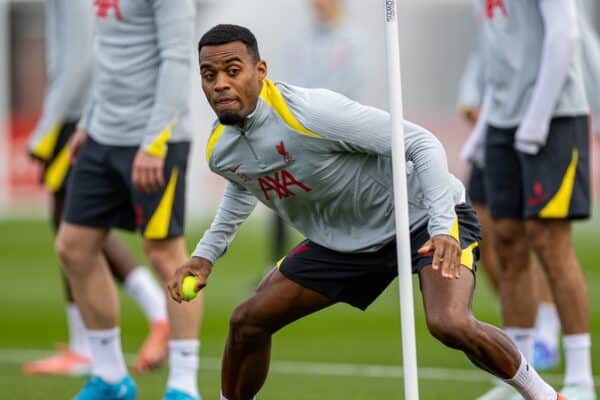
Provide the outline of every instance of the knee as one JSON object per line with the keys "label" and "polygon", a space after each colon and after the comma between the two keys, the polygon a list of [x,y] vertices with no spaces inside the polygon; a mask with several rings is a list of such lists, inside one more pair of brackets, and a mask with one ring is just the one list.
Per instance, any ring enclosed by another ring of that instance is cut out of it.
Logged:
{"label": "knee", "polygon": [[230,319],[230,337],[234,344],[246,345],[261,341],[262,339],[271,335],[269,331],[257,321],[253,314],[252,308],[246,303],[243,303],[234,310]]}
{"label": "knee", "polygon": [[471,338],[475,331],[472,317],[468,314],[455,312],[448,310],[432,313],[427,315],[427,325],[430,332],[434,337],[447,346],[454,348],[464,348]]}
{"label": "knee", "polygon": [[55,251],[66,273],[69,274],[76,272],[86,265],[86,257],[84,253],[77,245],[76,241],[63,234],[59,234],[55,240]]}
{"label": "knee", "polygon": [[153,267],[163,281],[170,279],[169,272],[173,272],[167,270],[170,264],[169,259],[170,261],[171,257],[168,251],[163,247],[150,245],[145,242],[143,248],[149,262]]}
{"label": "knee", "polygon": [[187,255],[183,243],[183,239],[178,238],[176,239],[169,239],[157,241],[144,239],[142,243],[143,249],[150,263],[163,281],[168,281],[172,276],[176,268],[180,266],[182,260],[187,260]]}
{"label": "knee", "polygon": [[553,240],[553,236],[550,230],[545,228],[544,221],[539,221],[533,220],[527,222],[526,228],[529,241],[538,254],[544,254],[547,250],[558,244]]}
{"label": "knee", "polygon": [[516,243],[523,240],[523,229],[522,224],[511,221],[496,221],[494,224],[494,237],[495,243],[501,247],[506,246],[512,246]]}

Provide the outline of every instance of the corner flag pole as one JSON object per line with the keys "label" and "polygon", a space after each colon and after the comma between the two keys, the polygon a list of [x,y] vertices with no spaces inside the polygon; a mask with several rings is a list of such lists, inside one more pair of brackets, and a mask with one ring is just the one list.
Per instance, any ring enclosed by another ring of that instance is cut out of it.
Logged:
{"label": "corner flag pole", "polygon": [[385,28],[387,55],[387,62],[390,108],[392,124],[392,152],[394,183],[395,217],[399,283],[399,291],[401,314],[404,390],[406,400],[418,400],[418,385],[414,312],[409,224],[406,175],[406,166],[403,123],[403,113],[400,57],[397,6],[395,0],[383,0],[385,7]]}

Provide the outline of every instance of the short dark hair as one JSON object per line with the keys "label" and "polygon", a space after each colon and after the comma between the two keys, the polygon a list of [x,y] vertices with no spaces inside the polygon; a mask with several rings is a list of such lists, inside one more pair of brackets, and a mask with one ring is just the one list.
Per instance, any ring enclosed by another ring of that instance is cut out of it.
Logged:
{"label": "short dark hair", "polygon": [[202,36],[198,44],[198,52],[200,52],[203,46],[212,46],[225,44],[237,41],[240,41],[244,43],[251,54],[255,59],[255,61],[259,61],[260,57],[257,40],[253,33],[248,29],[239,25],[225,24],[220,24],[213,27]]}

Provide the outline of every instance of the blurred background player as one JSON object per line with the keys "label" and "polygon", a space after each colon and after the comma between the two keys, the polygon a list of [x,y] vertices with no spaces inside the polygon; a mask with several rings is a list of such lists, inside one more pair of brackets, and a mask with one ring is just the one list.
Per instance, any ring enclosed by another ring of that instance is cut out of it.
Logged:
{"label": "blurred background player", "polygon": [[[52,196],[51,223],[56,232],[62,218],[67,190],[67,180],[70,168],[68,153],[68,142],[75,129],[89,91],[92,68],[93,15],[91,1],[49,0],[45,2],[46,16],[46,61],[48,82],[42,116],[29,142],[29,152],[33,159],[40,161],[44,168],[43,181]],[[151,331],[132,367],[138,372],[146,371],[148,364],[159,365],[168,355],[168,326],[164,292],[145,268],[138,266],[133,256],[121,241],[114,235],[109,235],[103,245],[102,252],[112,273],[139,305],[151,324]],[[70,342],[58,355],[28,363],[24,367],[25,372],[31,374],[77,374],[90,372],[90,351],[84,324],[67,280],[63,279],[67,301],[67,322]]]}
{"label": "blurred background player", "polygon": [[[571,242],[571,220],[588,218],[590,211],[588,109],[580,67],[578,27],[576,7],[574,0],[545,0],[533,2],[480,0],[476,3],[483,17],[484,61],[486,84],[481,119],[486,129],[475,129],[475,134],[467,143],[465,154],[470,159],[481,158],[481,149],[476,145],[485,142],[484,160],[486,193],[492,220],[494,244],[500,267],[500,293],[505,330],[525,355],[532,354],[534,347],[534,324],[538,301],[535,289],[535,270],[531,261],[531,249],[535,252],[547,275],[562,326],[566,365],[563,394],[571,400],[591,400],[596,398],[591,371],[590,337],[588,323],[588,301],[586,284]],[[507,394],[495,388],[482,398],[506,398]]]}
{"label": "blurred background player", "polygon": [[[535,325],[534,355],[533,359],[536,369],[543,371],[558,367],[560,359],[559,339],[560,335],[560,321],[545,274],[539,268],[535,268],[536,279],[539,302]],[[600,39],[586,17],[584,6],[579,6],[578,11],[578,18],[582,48],[581,55],[586,93],[591,107],[593,121],[600,121]],[[458,105],[459,110],[472,127],[476,127],[484,96],[485,86],[484,69],[482,65],[482,33],[480,28],[475,45],[471,52],[460,82]],[[471,164],[467,187],[468,192],[480,219],[483,237],[492,239],[491,223],[486,199],[483,166]],[[499,293],[499,281],[498,260],[491,240],[482,240],[481,247],[482,264],[493,289]],[[476,15],[477,24],[481,25],[484,15]],[[485,128],[482,123],[477,129]],[[600,125],[594,124],[597,129]]]}
{"label": "blurred background player", "polygon": [[[344,0],[305,0],[307,6],[310,10],[311,21],[308,27],[299,33],[295,33],[289,42],[285,52],[287,81],[292,84],[310,88],[325,88],[335,91],[353,99],[360,99],[365,77],[364,44],[364,36],[358,28],[347,20],[345,9]],[[289,238],[288,229],[282,219],[278,215],[273,215],[273,244],[271,262],[273,266],[287,251]]]}
{"label": "blurred background player", "polygon": [[[79,400],[135,399],[137,391],[124,363],[119,332],[117,294],[100,249],[113,228],[136,229],[143,235],[143,248],[151,263],[164,282],[188,256],[183,238],[186,170],[192,130],[189,109],[194,41],[195,6],[192,0],[95,0],[95,26],[94,79],[91,96],[70,146],[71,158],[75,161],[68,194],[64,220],[59,229],[56,246],[86,326],[91,349],[92,378],[75,398]],[[169,356],[170,370],[164,400],[193,400],[199,398],[196,377],[199,347],[198,332],[202,299],[181,308],[171,300],[167,302],[170,327]]]}

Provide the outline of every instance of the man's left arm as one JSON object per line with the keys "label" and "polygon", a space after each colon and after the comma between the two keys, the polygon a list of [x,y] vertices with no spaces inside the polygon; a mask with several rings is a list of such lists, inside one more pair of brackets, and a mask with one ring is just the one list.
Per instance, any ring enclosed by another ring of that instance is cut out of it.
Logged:
{"label": "man's left arm", "polygon": [[152,0],[151,4],[153,8],[157,33],[157,43],[160,60],[158,78],[156,84],[153,107],[139,151],[134,162],[132,178],[135,186],[146,192],[150,192],[159,188],[165,182],[162,173],[162,169],[167,151],[167,144],[171,136],[173,128],[189,100],[189,81],[192,71],[192,57],[194,46],[194,26],[195,6],[193,0],[179,0],[174,2],[167,0]]}
{"label": "man's left arm", "polygon": [[576,6],[574,0],[538,0],[543,20],[545,33],[543,43],[541,66],[531,99],[524,118],[520,125],[516,135],[515,147],[520,151],[529,154],[537,154],[546,143],[551,119],[563,87],[568,75],[570,66],[574,60],[578,37],[578,27],[576,15]]}
{"label": "man's left arm", "polygon": [[[453,182],[458,182],[448,171],[446,155],[442,145],[433,134],[418,126],[405,121],[404,126],[405,151],[406,161],[412,163],[424,194],[424,203],[428,210],[429,218],[428,230],[432,240],[426,252],[434,252],[433,268],[441,268],[442,276],[449,278],[459,276],[460,246],[456,232],[457,222],[454,204]],[[325,90],[312,90],[305,93],[303,97],[291,98],[290,105],[295,115],[306,128],[317,133],[332,144],[334,151],[358,152],[387,157],[391,157],[391,118],[387,112],[355,102],[339,94]]]}

